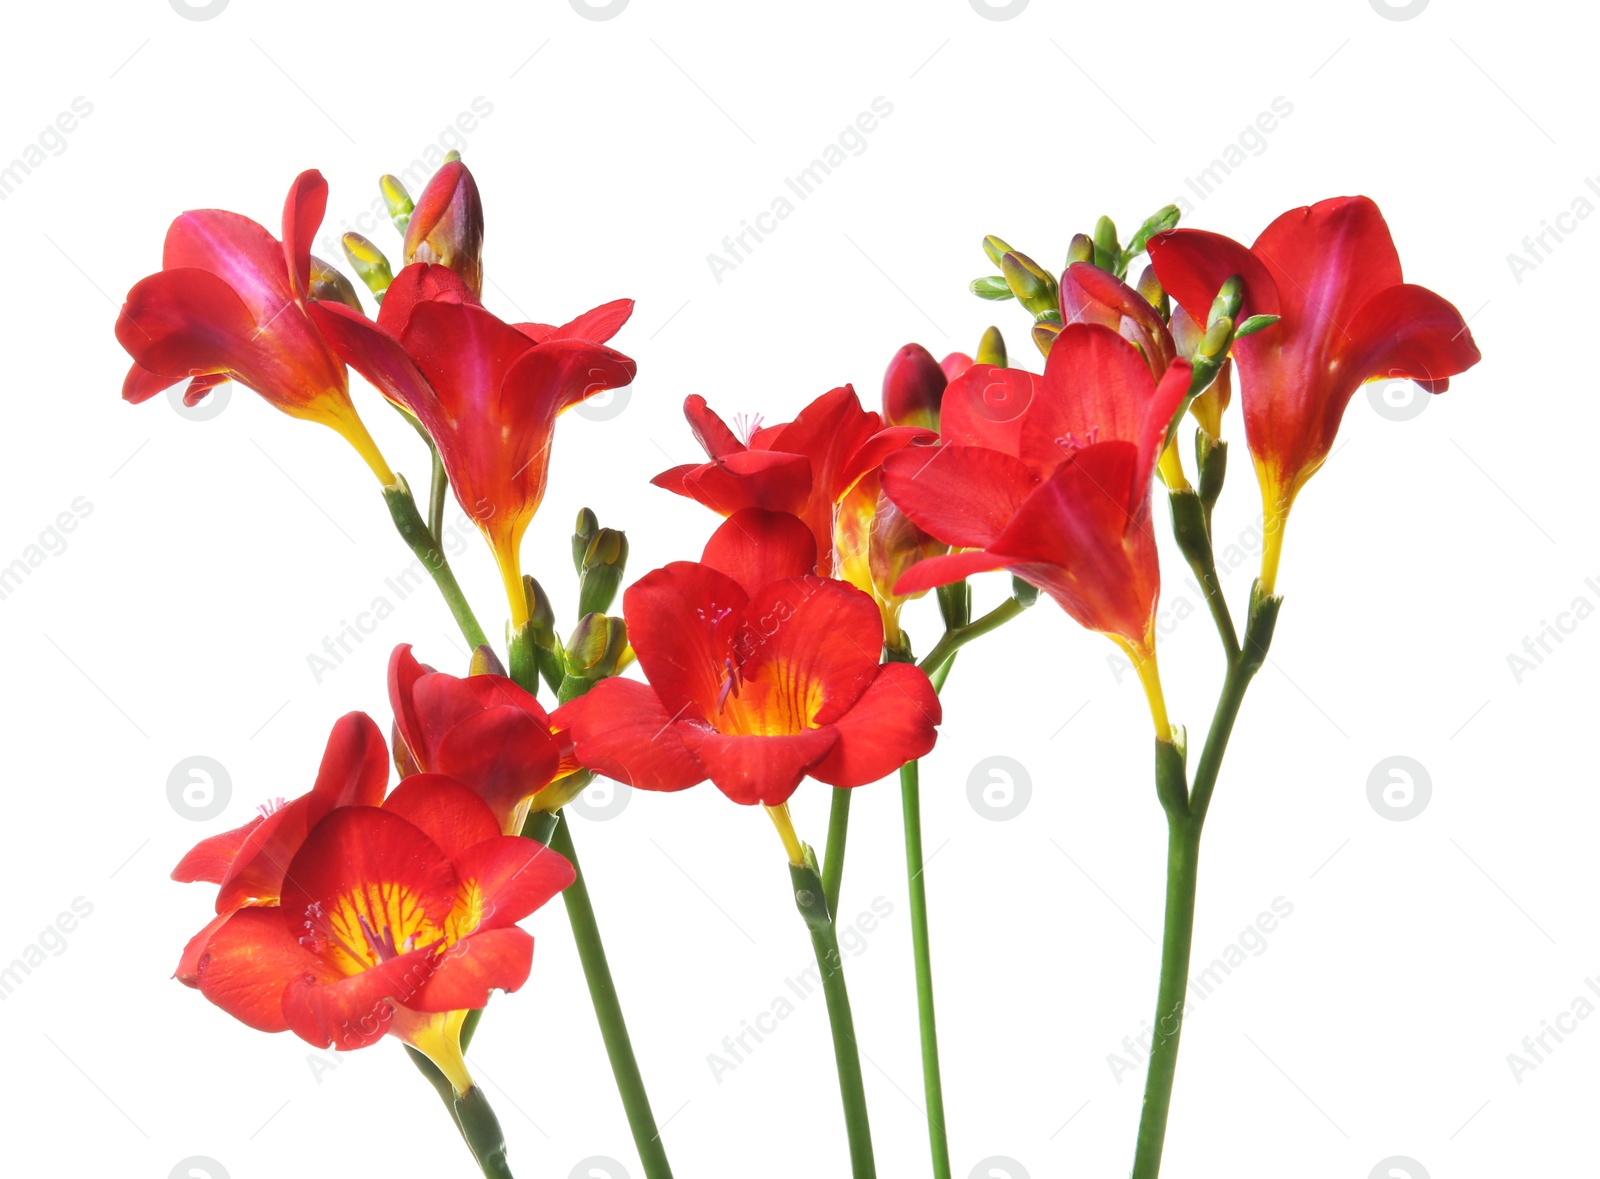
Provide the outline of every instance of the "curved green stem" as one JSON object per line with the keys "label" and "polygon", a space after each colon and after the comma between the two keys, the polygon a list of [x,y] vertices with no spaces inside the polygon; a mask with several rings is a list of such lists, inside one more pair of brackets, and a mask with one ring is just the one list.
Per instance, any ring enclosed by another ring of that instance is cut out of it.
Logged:
{"label": "curved green stem", "polygon": [[573,846],[569,824],[558,817],[548,845],[571,862],[576,872],[575,882],[562,893],[592,1001],[632,1135],[647,1179],[671,1179],[672,1173],[637,1062],[609,967],[583,872]]}
{"label": "curved green stem", "polygon": [[920,1041],[929,1138],[935,1179],[950,1179],[951,1171],[947,1138],[935,1014],[921,825],[919,767],[916,760],[905,764],[900,771],[907,871],[915,964]]}
{"label": "curved green stem", "polygon": [[949,661],[960,648],[973,640],[997,628],[1021,613],[1026,607],[1014,598],[1009,598],[986,614],[967,624],[947,630],[932,650],[917,665],[932,677]]}
{"label": "curved green stem", "polygon": [[875,1179],[876,1171],[858,1046],[835,925],[824,899],[821,879],[811,865],[790,865],[795,902],[809,929],[822,984],[829,1017],[850,1154],[852,1179]]}
{"label": "curved green stem", "polygon": [[489,644],[454,576],[440,544],[421,516],[410,490],[402,477],[397,477],[396,483],[383,489],[384,497],[396,527],[402,537],[432,577],[445,600],[470,648]]}
{"label": "curved green stem", "polygon": [[440,534],[443,524],[443,515],[449,482],[437,447],[431,447],[432,463],[429,502],[428,525],[430,533],[437,538]]}

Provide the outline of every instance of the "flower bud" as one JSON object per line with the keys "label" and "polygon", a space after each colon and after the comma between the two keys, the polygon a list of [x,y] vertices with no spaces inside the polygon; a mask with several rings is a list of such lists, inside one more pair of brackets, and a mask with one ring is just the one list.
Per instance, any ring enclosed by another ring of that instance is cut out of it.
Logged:
{"label": "flower bud", "polygon": [[1000,266],[1002,256],[1013,251],[1010,245],[1001,239],[993,235],[987,235],[983,240],[983,247],[986,254],[996,266]]}
{"label": "flower bud", "polygon": [[1057,281],[1026,255],[1010,252],[1002,256],[1000,264],[1010,290],[1029,313],[1038,318],[1049,312],[1059,312]]}
{"label": "flower bud", "polygon": [[389,260],[377,246],[361,235],[353,232],[347,232],[341,236],[341,246],[348,261],[358,276],[379,302],[391,283],[393,276]]}
{"label": "flower bud", "polygon": [[355,288],[343,274],[328,263],[313,255],[310,260],[311,266],[310,296],[314,301],[342,303],[361,313],[362,307]]}
{"label": "flower bud", "polygon": [[1004,301],[1014,297],[1010,287],[1003,276],[985,276],[974,280],[969,285],[969,290],[978,297],[990,301]]}
{"label": "flower bud", "polygon": [[1230,321],[1228,331],[1232,331],[1232,321],[1237,319],[1241,308],[1243,292],[1242,280],[1236,275],[1226,280],[1219,289],[1210,309],[1207,320],[1207,329],[1211,328],[1221,318],[1225,317]]}
{"label": "flower bud", "polygon": [[991,365],[999,367],[1007,367],[1007,351],[1004,339],[998,327],[991,325],[983,334],[980,340],[976,355],[973,363]]}
{"label": "flower bud", "polygon": [[392,175],[386,174],[380,178],[379,185],[381,193],[392,222],[399,233],[403,236],[407,233],[409,221],[414,209],[414,205],[410,196],[401,181]]}
{"label": "flower bud", "polygon": [[1069,267],[1076,262],[1091,262],[1095,260],[1094,243],[1087,235],[1080,233],[1073,236],[1069,245],[1066,265]]}
{"label": "flower bud", "polygon": [[580,510],[577,516],[571,541],[572,554],[575,571],[582,575],[584,558],[587,551],[590,538],[600,529],[596,514],[590,509],[586,507]]}
{"label": "flower bud", "polygon": [[562,654],[564,670],[568,679],[591,684],[616,673],[625,665],[625,654],[628,650],[627,629],[624,619],[591,612],[584,616],[567,641]]}
{"label": "flower bud", "polygon": [[1136,288],[1141,296],[1166,319],[1170,312],[1170,302],[1157,277],[1153,266],[1146,266],[1141,275]]}
{"label": "flower bud", "polygon": [[549,648],[554,646],[554,633],[555,616],[553,606],[542,586],[533,576],[524,574],[523,585],[528,604],[529,624],[536,641],[540,646]]}
{"label": "flower bud", "polygon": [[480,294],[483,282],[481,257],[484,229],[483,210],[478,190],[470,172],[460,160],[446,162],[428,183],[410,216],[405,234],[405,262],[430,262],[442,264],[455,271],[475,294]]}
{"label": "flower bud", "polygon": [[1120,275],[1121,269],[1118,264],[1120,260],[1121,253],[1114,222],[1107,216],[1101,216],[1096,223],[1093,237],[1094,261],[1097,266]]}
{"label": "flower bud", "polygon": [[497,654],[488,645],[479,645],[474,650],[469,662],[469,675],[494,675],[504,677],[507,673]]}
{"label": "flower bud", "polygon": [[885,372],[882,389],[883,416],[887,424],[893,426],[916,426],[935,431],[939,428],[941,400],[948,381],[943,368],[923,346],[913,343],[904,346],[895,354]]}
{"label": "flower bud", "polygon": [[1043,356],[1048,356],[1056,338],[1064,328],[1059,324],[1042,321],[1034,324],[1032,331],[1032,338]]}
{"label": "flower bud", "polygon": [[602,527],[592,535],[584,555],[580,572],[579,615],[602,613],[610,607],[616,596],[625,570],[628,553],[628,545],[624,532]]}
{"label": "flower bud", "polygon": [[952,352],[941,361],[940,365],[948,381],[953,381],[969,369],[975,362],[971,356],[958,352]]}

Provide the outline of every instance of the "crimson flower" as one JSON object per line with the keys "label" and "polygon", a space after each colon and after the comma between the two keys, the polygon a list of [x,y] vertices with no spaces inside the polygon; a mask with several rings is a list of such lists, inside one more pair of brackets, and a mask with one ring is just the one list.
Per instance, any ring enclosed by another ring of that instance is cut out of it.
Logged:
{"label": "crimson flower", "polygon": [[290,1030],[313,1045],[349,1050],[365,1047],[391,1033],[430,1057],[462,1094],[472,1087],[460,1050],[459,1032],[467,1011],[486,1005],[491,989],[517,990],[529,975],[534,940],[515,925],[574,880],[569,861],[531,840],[503,835],[490,809],[467,787],[441,775],[421,774],[404,781],[381,807],[349,806],[332,811],[312,829],[288,865],[279,906],[241,908],[212,935],[198,964],[198,987],[208,1000],[252,1028],[270,1032]]}
{"label": "crimson flower", "polygon": [[754,421],[742,440],[696,394],[686,399],[684,410],[695,436],[710,457],[709,463],[678,466],[654,477],[652,483],[692,499],[726,517],[749,507],[789,513],[802,519],[812,531],[822,575],[832,575],[836,506],[863,475],[879,466],[886,455],[928,434],[917,426],[885,426],[879,414],[863,409],[852,386],[833,389],[807,405],[791,423],[765,427]]}
{"label": "crimson flower", "polygon": [[236,829],[202,840],[173,868],[172,879],[182,882],[208,882],[220,885],[215,907],[216,918],[187,943],[175,977],[188,985],[195,985],[199,961],[211,936],[231,915],[246,906],[279,904],[287,867],[309,833],[327,815],[339,807],[379,805],[383,800],[388,774],[388,756],[380,728],[365,713],[351,712],[340,719],[332,729],[312,791],[288,802],[265,808],[263,815]]}
{"label": "crimson flower", "polygon": [[475,295],[481,295],[483,278],[481,254],[484,232],[484,215],[480,194],[470,171],[457,159],[446,163],[435,173],[418,199],[408,221],[403,248],[405,263],[421,262],[442,264],[457,274]]}
{"label": "crimson flower", "polygon": [[875,781],[931,750],[942,713],[926,674],[905,663],[880,664],[884,635],[878,610],[870,598],[842,582],[811,575],[817,552],[811,531],[796,516],[749,507],[736,512],[711,538],[700,563],[677,562],[651,572],[627,590],[623,601],[628,631],[648,683],[612,677],[555,711],[555,727],[570,731],[581,764],[639,789],[672,791],[709,779],[736,803],[781,808],[806,775],[835,786],[854,787]]}
{"label": "crimson flower", "polygon": [[1432,291],[1403,281],[1399,258],[1386,223],[1374,201],[1360,196],[1333,198],[1287,212],[1268,225],[1249,250],[1229,237],[1179,228],[1152,238],[1148,250],[1163,288],[1199,323],[1224,280],[1236,274],[1244,281],[1243,314],[1276,314],[1282,319],[1270,328],[1234,343],[1247,435],[1261,485],[1266,517],[1266,540],[1261,579],[1264,592],[1273,591],[1284,524],[1297,493],[1329,456],[1345,409],[1360,384],[1371,379],[1410,378],[1432,392],[1444,391],[1449,379],[1482,359],[1457,308]]}
{"label": "crimson flower", "polygon": [[310,169],[297,177],[285,201],[281,243],[259,224],[238,214],[219,210],[189,211],[174,220],[165,239],[162,270],[133,285],[117,319],[116,336],[134,360],[123,386],[123,399],[138,404],[180,381],[189,380],[184,402],[193,406],[221,381],[231,379],[253,390],[285,413],[332,427],[350,442],[386,487],[395,479],[350,400],[345,366],[331,350],[312,318],[310,243],[325,211],[328,187],[320,173]]}
{"label": "crimson flower", "polygon": [[402,270],[388,289],[375,324],[343,304],[317,303],[311,311],[338,355],[421,423],[436,445],[457,499],[486,535],[505,583],[514,625],[527,623],[527,606],[521,579],[519,544],[545,492],[555,421],[560,413],[599,392],[628,385],[636,372],[635,362],[601,343],[626,320],[632,303],[611,303],[559,329],[530,324],[526,332],[487,311],[460,277],[443,265],[417,263]]}
{"label": "crimson flower", "polygon": [[[404,749],[411,770],[444,774],[469,786],[490,808],[505,835],[519,833],[530,804],[563,771],[560,746],[551,733],[549,717],[536,698],[505,676],[486,674],[458,677],[436,671],[417,662],[409,645],[396,646],[389,663],[389,693],[398,731],[397,760]],[[556,809],[569,799],[556,801],[539,809]]]}
{"label": "crimson flower", "polygon": [[1171,421],[1188,390],[1190,365],[1173,361],[1158,384],[1138,349],[1104,325],[1080,323],[1065,326],[1051,348],[1043,375],[976,364],[945,391],[939,447],[905,449],[885,460],[882,478],[886,495],[919,527],[943,542],[969,551],[920,561],[900,578],[895,591],[908,594],[959,580],[977,572],[1006,568],[1046,592],[1078,622],[1113,639],[1130,655],[1150,695],[1159,736],[1167,736],[1156,671],[1154,622],[1159,592],[1159,567],[1151,520],[1151,474]]}

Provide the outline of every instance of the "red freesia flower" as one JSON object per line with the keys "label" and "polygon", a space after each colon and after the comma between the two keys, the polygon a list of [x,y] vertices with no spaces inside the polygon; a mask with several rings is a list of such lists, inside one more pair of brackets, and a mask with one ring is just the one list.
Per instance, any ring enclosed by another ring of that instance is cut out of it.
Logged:
{"label": "red freesia flower", "polygon": [[409,219],[404,239],[404,262],[440,263],[457,274],[475,295],[481,295],[483,280],[481,255],[484,232],[484,215],[479,191],[470,171],[458,159],[446,163],[435,173],[417,201]]}
{"label": "red freesia flower", "polygon": [[233,913],[246,906],[279,904],[287,868],[311,829],[336,808],[351,806],[376,806],[382,802],[388,777],[388,757],[381,731],[368,715],[355,711],[342,717],[332,729],[313,789],[289,802],[264,809],[262,816],[239,828],[202,840],[173,868],[172,879],[182,882],[208,882],[220,885],[215,907],[218,916],[187,944],[175,976],[188,985],[195,985],[198,964],[211,936]]}
{"label": "red freesia flower", "polygon": [[907,663],[880,664],[884,632],[877,608],[869,597],[838,581],[810,575],[816,559],[815,538],[797,517],[748,507],[734,514],[713,536],[700,563],[678,562],[649,573],[625,593],[624,607],[629,634],[649,683],[611,678],[555,711],[553,723],[572,734],[579,762],[617,780],[649,790],[680,790],[709,778],[735,802],[780,808],[807,775],[835,786],[852,787],[878,780],[933,748],[940,705],[925,674]]}
{"label": "red freesia flower", "polygon": [[[966,552],[920,561],[902,576],[895,590],[906,594],[959,580],[976,572],[1007,568],[1047,593],[1083,626],[1107,635],[1126,649],[1142,677],[1155,675],[1154,621],[1159,591],[1159,567],[1150,516],[1150,476],[1172,418],[1186,393],[1191,372],[1187,362],[1174,361],[1158,385],[1139,351],[1106,326],[1079,323],[1066,326],[1053,343],[1043,375],[976,364],[946,390],[942,412],[942,443],[937,449],[913,448],[888,457],[883,469],[884,492],[919,528]],[[1157,715],[1157,729],[1165,737],[1164,719]]]}
{"label": "red freesia flower", "polygon": [[1346,406],[1360,384],[1378,378],[1409,377],[1435,393],[1445,390],[1449,378],[1476,364],[1481,357],[1457,308],[1431,290],[1404,282],[1397,252],[1379,208],[1366,197],[1343,197],[1288,211],[1268,226],[1250,249],[1220,234],[1175,229],[1150,240],[1150,255],[1162,285],[1198,323],[1203,321],[1211,300],[1227,277],[1239,275],[1245,284],[1242,314],[1277,314],[1280,322],[1235,344],[1247,436],[1262,488],[1267,521],[1262,576],[1263,589],[1271,593],[1281,548],[1282,528],[1296,495],[1329,455]]}
{"label": "red freesia flower", "polygon": [[654,477],[652,483],[692,499],[726,517],[748,507],[785,512],[801,518],[813,532],[822,575],[831,575],[835,514],[838,503],[863,475],[877,467],[887,454],[929,434],[915,426],[884,426],[879,414],[863,409],[852,387],[843,385],[812,401],[792,422],[764,428],[755,422],[743,441],[695,394],[685,401],[685,412],[696,437],[711,458],[708,463],[679,466]]}
{"label": "red freesia flower", "polygon": [[531,840],[503,835],[490,809],[470,789],[443,776],[422,774],[402,782],[382,807],[348,806],[332,811],[312,829],[286,868],[280,905],[240,909],[212,935],[199,962],[198,987],[208,1000],[252,1028],[272,1032],[291,1030],[313,1045],[351,1051],[393,1034],[429,1056],[462,1094],[472,1087],[458,1043],[465,1012],[485,1005],[492,989],[517,990],[528,978],[534,941],[515,925],[574,880],[571,863]]}
{"label": "red freesia flower", "polygon": [[[507,677],[489,674],[459,677],[435,671],[417,662],[408,644],[395,647],[389,666],[389,693],[400,741],[417,771],[445,774],[471,787],[490,808],[505,835],[518,833],[529,809],[527,804],[561,774],[561,750],[550,730],[549,717],[535,698]],[[540,809],[556,809],[568,799],[563,799]]]}
{"label": "red freesia flower", "polygon": [[326,209],[327,185],[319,172],[310,169],[297,177],[285,201],[281,243],[259,224],[238,214],[217,210],[188,211],[173,221],[165,241],[162,270],[138,282],[129,292],[116,323],[117,339],[135,360],[122,387],[124,399],[138,404],[182,380],[190,380],[184,401],[193,406],[220,381],[233,378],[287,414],[333,427],[352,444],[386,487],[395,479],[351,402],[344,363],[331,351],[310,315],[311,241]]}
{"label": "red freesia flower", "polygon": [[632,303],[611,303],[558,330],[532,324],[526,332],[497,318],[479,304],[471,289],[446,266],[420,263],[404,268],[387,291],[376,324],[341,304],[315,304],[311,311],[339,355],[387,396],[414,416],[435,441],[456,497],[486,535],[505,583],[515,626],[528,621],[521,576],[519,543],[545,492],[555,420],[560,413],[599,392],[628,385],[637,371],[633,360],[599,343],[624,322]]}

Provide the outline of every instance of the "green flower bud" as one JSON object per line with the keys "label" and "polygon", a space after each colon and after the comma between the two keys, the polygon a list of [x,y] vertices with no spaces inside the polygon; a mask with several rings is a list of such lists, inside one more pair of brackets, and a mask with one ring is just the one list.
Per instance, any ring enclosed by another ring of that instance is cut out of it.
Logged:
{"label": "green flower bud", "polygon": [[1093,241],[1085,234],[1080,233],[1073,236],[1069,245],[1067,255],[1067,267],[1077,262],[1090,262],[1095,260],[1095,250]]}
{"label": "green flower bud", "polygon": [[991,365],[999,367],[1007,367],[1007,353],[1003,336],[997,327],[991,326],[983,332],[973,363]]}
{"label": "green flower bud", "polygon": [[362,307],[355,288],[343,274],[328,263],[319,258],[311,256],[310,295],[314,301],[342,303],[361,313]]}
{"label": "green flower bud", "polygon": [[379,187],[392,222],[399,233],[404,236],[408,228],[410,217],[415,208],[414,203],[401,181],[392,175],[386,174],[380,178]]}
{"label": "green flower bud", "polygon": [[593,683],[616,673],[623,665],[623,657],[628,648],[627,629],[623,619],[598,613],[592,613],[584,616],[565,644],[562,655],[567,679]]}
{"label": "green flower bud", "polygon": [[1037,318],[1046,312],[1059,311],[1057,283],[1054,277],[1025,255],[1012,252],[1002,256],[1000,264],[1009,287],[1024,308]]}
{"label": "green flower bud", "polygon": [[580,565],[579,614],[584,615],[602,613],[610,608],[618,590],[625,570],[628,554],[628,546],[625,534],[621,531],[602,527],[591,535]]}
{"label": "green flower bud", "polygon": [[997,266],[1001,265],[1001,258],[1004,254],[1013,252],[1011,247],[1001,239],[993,235],[988,235],[983,240],[983,249],[993,264]]}
{"label": "green flower bud", "polygon": [[969,285],[969,291],[981,298],[992,301],[1010,300],[1014,297],[1009,286],[1003,276],[986,276],[973,280]]}
{"label": "green flower bud", "polygon": [[341,236],[341,245],[345,256],[357,275],[377,299],[381,301],[393,278],[390,262],[381,250],[362,235],[352,232],[347,232]]}

